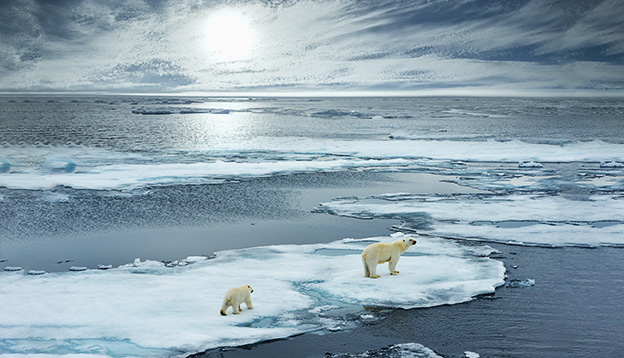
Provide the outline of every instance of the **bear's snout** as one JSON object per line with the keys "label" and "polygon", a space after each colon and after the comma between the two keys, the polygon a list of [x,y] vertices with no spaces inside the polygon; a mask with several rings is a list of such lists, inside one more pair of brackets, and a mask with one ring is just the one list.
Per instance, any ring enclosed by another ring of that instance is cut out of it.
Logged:
{"label": "bear's snout", "polygon": [[410,239],[410,244],[412,245],[414,245],[418,242],[416,240]]}

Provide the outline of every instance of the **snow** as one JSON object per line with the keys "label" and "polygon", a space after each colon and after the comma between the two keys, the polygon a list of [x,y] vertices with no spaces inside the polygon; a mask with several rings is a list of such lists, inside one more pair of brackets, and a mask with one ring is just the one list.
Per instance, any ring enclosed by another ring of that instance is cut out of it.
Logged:
{"label": "snow", "polygon": [[305,172],[382,168],[388,170],[405,168],[452,167],[459,161],[476,161],[510,163],[518,163],[521,168],[536,169],[548,162],[603,162],[604,168],[619,168],[618,163],[624,159],[624,145],[600,141],[574,142],[559,145],[537,144],[513,140],[504,142],[496,141],[367,140],[341,140],[322,138],[274,137],[256,137],[240,139],[224,138],[216,144],[199,144],[182,148],[171,148],[168,156],[161,153],[121,153],[104,149],[84,147],[0,147],[0,169],[5,175],[0,176],[0,188],[41,190],[57,186],[65,186],[81,189],[128,189],[152,185],[221,183],[228,180]]}
{"label": "snow", "polygon": [[378,198],[393,198],[392,193],[363,199],[341,199],[320,204],[315,211],[350,217],[373,218],[395,218],[405,221],[404,228],[416,228],[420,231],[435,235],[476,240],[531,245],[564,246],[624,246],[624,202],[620,195],[592,195],[583,200],[573,200],[562,196],[526,195],[471,195],[437,196],[415,195],[411,197],[401,192],[399,201],[378,202]]}
{"label": "snow", "polygon": [[[80,272],[50,273],[39,276],[28,276],[23,273],[0,273],[0,338],[0,354],[83,354],[87,356],[134,357],[142,356],[149,357],[182,355],[220,346],[238,345],[287,336],[320,328],[339,329],[345,324],[325,315],[335,307],[360,311],[362,305],[410,308],[435,306],[469,301],[476,295],[493,292],[496,287],[503,284],[505,268],[501,262],[483,256],[495,251],[487,246],[463,246],[447,240],[417,237],[418,243],[402,256],[397,267],[401,273],[391,277],[384,266],[379,268],[382,277],[375,280],[364,278],[360,255],[363,248],[372,241],[392,241],[397,237],[376,237],[361,241],[343,240],[327,244],[297,245],[279,245],[218,252],[215,258],[191,257],[187,266],[166,267],[162,262],[138,259],[132,263],[108,270],[88,270]],[[242,314],[223,317],[218,312],[223,296],[228,288],[248,284],[255,288],[252,297],[254,310],[243,309]],[[322,255],[323,250],[342,250],[342,255]]]}

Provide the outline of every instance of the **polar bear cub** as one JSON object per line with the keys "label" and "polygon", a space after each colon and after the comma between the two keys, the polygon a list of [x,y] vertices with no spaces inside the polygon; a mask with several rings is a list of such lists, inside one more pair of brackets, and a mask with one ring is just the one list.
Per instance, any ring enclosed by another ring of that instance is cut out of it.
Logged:
{"label": "polar bear cub", "polygon": [[364,277],[377,278],[381,277],[376,272],[377,265],[388,261],[390,274],[395,275],[399,273],[395,269],[401,254],[407,250],[410,247],[416,244],[415,240],[407,238],[388,243],[375,243],[370,245],[365,248],[362,254],[362,259],[364,267]]}
{"label": "polar bear cub", "polygon": [[239,314],[241,310],[240,305],[244,302],[248,309],[253,309],[253,307],[250,295],[254,290],[248,285],[243,285],[238,287],[232,288],[227,291],[223,300],[221,309],[220,314],[224,316],[227,315],[226,312],[230,305],[233,309],[233,314]]}

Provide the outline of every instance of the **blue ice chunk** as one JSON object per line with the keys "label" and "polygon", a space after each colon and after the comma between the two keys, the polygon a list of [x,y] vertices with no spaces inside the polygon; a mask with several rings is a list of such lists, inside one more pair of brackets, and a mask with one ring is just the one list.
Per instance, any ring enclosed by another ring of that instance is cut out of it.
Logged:
{"label": "blue ice chunk", "polygon": [[42,168],[48,171],[55,173],[72,173],[76,169],[77,165],[75,161],[68,157],[53,157],[55,158],[50,158],[43,164]]}
{"label": "blue ice chunk", "polygon": [[11,163],[6,159],[2,157],[0,157],[0,173],[6,173],[10,171],[11,167]]}

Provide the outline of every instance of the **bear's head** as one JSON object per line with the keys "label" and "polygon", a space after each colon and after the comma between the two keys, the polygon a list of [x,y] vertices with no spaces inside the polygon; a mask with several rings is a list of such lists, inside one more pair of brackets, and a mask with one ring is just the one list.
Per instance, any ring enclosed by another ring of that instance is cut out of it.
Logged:
{"label": "bear's head", "polygon": [[415,245],[417,242],[417,241],[412,239],[406,238],[402,240],[408,247]]}

